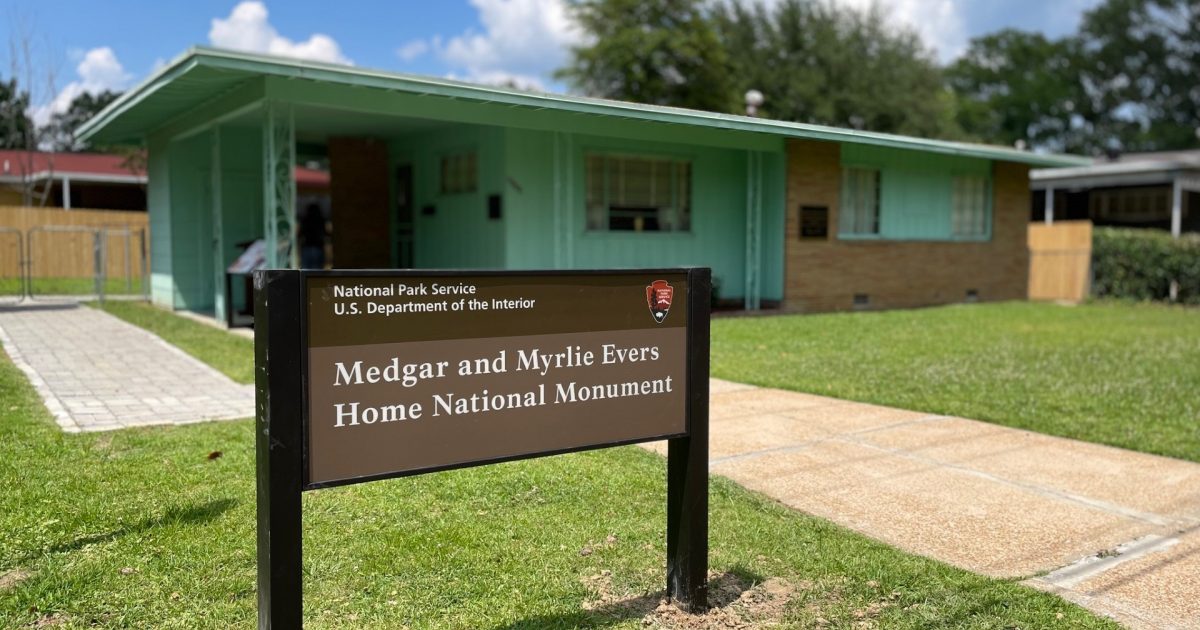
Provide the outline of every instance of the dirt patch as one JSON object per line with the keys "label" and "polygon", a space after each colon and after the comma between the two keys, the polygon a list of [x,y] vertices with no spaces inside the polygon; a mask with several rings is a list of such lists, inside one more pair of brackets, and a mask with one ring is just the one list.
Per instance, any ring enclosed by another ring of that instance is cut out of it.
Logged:
{"label": "dirt patch", "polygon": [[823,628],[831,626],[844,627],[851,627],[858,630],[879,628],[878,619],[887,609],[897,605],[903,595],[898,591],[887,592],[873,579],[865,584],[876,593],[874,600],[853,609],[846,607],[845,581],[843,578],[840,582],[836,580],[809,591],[810,599],[803,608],[812,627]]}
{"label": "dirt patch", "polygon": [[596,594],[596,599],[584,603],[584,608],[603,615],[624,618],[640,618],[643,627],[677,630],[742,630],[773,627],[780,624],[787,604],[797,590],[797,586],[782,578],[771,578],[755,585],[731,573],[709,574],[709,610],[700,614],[688,613],[666,599],[664,592],[648,593],[638,597],[622,596],[614,592],[610,571],[603,572],[583,579],[584,584]]}
{"label": "dirt patch", "polygon": [[30,626],[34,628],[46,628],[59,626],[66,623],[68,619],[67,616],[59,613],[52,613],[39,616]]}
{"label": "dirt patch", "polygon": [[21,582],[31,577],[32,573],[19,569],[13,569],[0,575],[0,591],[8,590],[14,587]]}

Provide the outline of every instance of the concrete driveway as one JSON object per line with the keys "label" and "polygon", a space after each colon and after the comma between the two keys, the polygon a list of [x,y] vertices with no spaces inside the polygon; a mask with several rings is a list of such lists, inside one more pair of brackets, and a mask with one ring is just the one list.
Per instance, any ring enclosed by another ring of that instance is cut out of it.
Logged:
{"label": "concrete driveway", "polygon": [[[1200,628],[1200,465],[974,421],[712,380],[710,469],[804,512],[818,515],[900,548],[990,576],[1022,579],[1136,628]],[[665,454],[665,442],[649,446]]]}

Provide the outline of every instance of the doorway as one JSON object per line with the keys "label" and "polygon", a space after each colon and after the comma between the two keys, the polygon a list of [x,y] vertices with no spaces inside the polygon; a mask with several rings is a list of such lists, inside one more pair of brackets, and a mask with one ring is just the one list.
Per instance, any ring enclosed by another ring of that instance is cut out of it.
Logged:
{"label": "doorway", "polygon": [[412,268],[414,259],[414,210],[413,169],[411,163],[397,166],[395,174],[396,236],[397,241],[396,254],[396,267],[403,269]]}

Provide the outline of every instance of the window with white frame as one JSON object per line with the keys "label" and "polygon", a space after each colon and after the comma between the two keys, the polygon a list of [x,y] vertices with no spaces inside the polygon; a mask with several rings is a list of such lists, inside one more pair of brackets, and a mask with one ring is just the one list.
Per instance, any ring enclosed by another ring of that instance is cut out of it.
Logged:
{"label": "window with white frame", "polygon": [[878,235],[880,224],[880,173],[878,169],[852,167],[843,169],[843,181],[841,205],[839,213],[839,233],[843,235]]}
{"label": "window with white frame", "polygon": [[951,215],[951,232],[954,237],[965,238],[985,238],[989,232],[989,222],[987,196],[987,180],[984,176],[956,176],[953,180]]}
{"label": "window with white frame", "polygon": [[691,195],[691,161],[675,158],[620,154],[589,153],[585,155],[585,198],[588,230],[596,231],[673,232],[690,231]]}
{"label": "window with white frame", "polygon": [[477,155],[474,150],[459,153],[443,155],[441,159],[441,183],[440,190],[442,194],[474,193],[477,189],[478,174]]}

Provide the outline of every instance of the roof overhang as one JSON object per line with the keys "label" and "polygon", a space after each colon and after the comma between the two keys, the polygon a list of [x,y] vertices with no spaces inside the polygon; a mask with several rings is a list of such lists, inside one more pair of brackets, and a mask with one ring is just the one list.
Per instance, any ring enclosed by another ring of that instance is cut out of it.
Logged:
{"label": "roof overhang", "polygon": [[1087,188],[1162,185],[1169,185],[1179,178],[1194,178],[1200,175],[1200,167],[1192,162],[1174,162],[1147,161],[1143,162],[1116,162],[1082,167],[1038,169],[1030,171],[1031,189],[1038,190],[1049,188]]}
{"label": "roof overhang", "polygon": [[55,180],[69,180],[73,182],[88,183],[137,184],[144,184],[148,181],[146,175],[137,175],[101,174],[85,172],[66,172],[57,170],[51,171],[46,170],[33,173],[27,176],[0,175],[0,181],[11,182],[41,181],[50,179]]}
{"label": "roof overhang", "polygon": [[331,64],[197,47],[188,51],[120,97],[80,127],[77,135],[81,140],[99,144],[122,144],[142,142],[149,134],[202,105],[232,91],[257,78],[272,77],[309,80],[358,88],[370,88],[446,98],[488,106],[552,110],[608,117],[806,139],[861,144],[1028,164],[1032,166],[1078,166],[1092,163],[1090,159],[1077,156],[1036,153],[1005,147],[935,140],[749,117],[568,95],[535,93],[421,76],[392,73]]}

